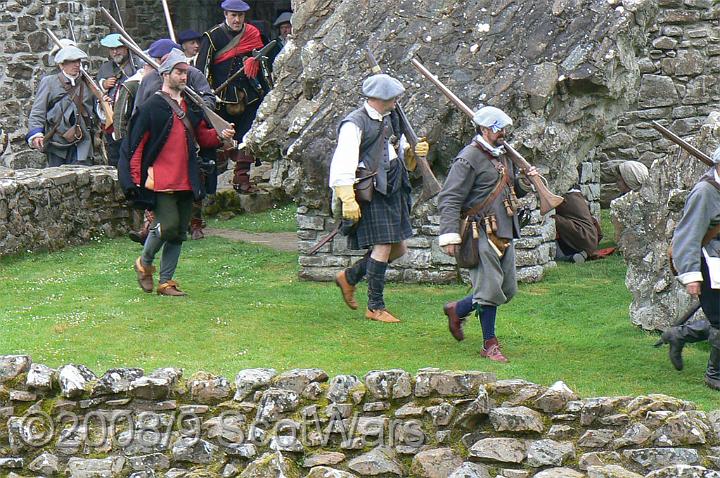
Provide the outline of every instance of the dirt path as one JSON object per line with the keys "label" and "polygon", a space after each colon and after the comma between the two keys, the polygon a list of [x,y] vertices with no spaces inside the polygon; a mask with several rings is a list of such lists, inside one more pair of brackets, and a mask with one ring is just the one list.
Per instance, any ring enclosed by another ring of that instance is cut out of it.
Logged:
{"label": "dirt path", "polygon": [[297,234],[293,232],[267,233],[252,233],[227,229],[205,228],[203,230],[206,235],[220,237],[231,240],[240,241],[255,244],[263,245],[277,250],[289,252],[297,252]]}

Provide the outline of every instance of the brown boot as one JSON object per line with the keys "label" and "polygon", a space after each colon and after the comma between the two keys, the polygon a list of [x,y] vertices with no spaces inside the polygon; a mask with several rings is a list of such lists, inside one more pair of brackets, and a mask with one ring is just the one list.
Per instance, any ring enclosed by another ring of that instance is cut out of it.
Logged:
{"label": "brown boot", "polygon": [[490,339],[485,341],[483,349],[480,352],[481,357],[484,357],[497,362],[503,363],[507,363],[509,361],[501,352],[499,343],[496,337]]}
{"label": "brown boot", "polygon": [[173,280],[170,280],[164,283],[159,284],[157,291],[157,295],[176,296],[186,296],[187,294],[179,289],[179,286],[177,282]]}
{"label": "brown boot", "polygon": [[192,240],[197,240],[204,239],[204,235],[203,228],[204,225],[202,219],[197,218],[193,218],[190,225],[191,229],[191,236]]}
{"label": "brown boot", "polygon": [[150,293],[154,290],[154,281],[153,274],[156,269],[153,265],[147,266],[143,265],[141,257],[138,257],[135,262],[134,267],[137,274],[137,279],[139,284],[143,291]]}
{"label": "brown boot", "polygon": [[336,285],[340,288],[343,299],[347,306],[353,310],[355,310],[358,308],[358,304],[354,297],[354,293],[356,288],[353,284],[352,286],[347,280],[346,273],[343,269],[343,271],[337,273],[335,277],[335,281]]}
{"label": "brown boot", "polygon": [[456,310],[457,302],[450,302],[444,305],[443,310],[444,314],[448,317],[448,324],[451,335],[458,341],[464,340],[463,324],[463,320],[458,316]]}
{"label": "brown boot", "polygon": [[373,310],[367,309],[365,316],[368,319],[388,323],[398,323],[401,321],[395,317],[385,309],[381,309]]}

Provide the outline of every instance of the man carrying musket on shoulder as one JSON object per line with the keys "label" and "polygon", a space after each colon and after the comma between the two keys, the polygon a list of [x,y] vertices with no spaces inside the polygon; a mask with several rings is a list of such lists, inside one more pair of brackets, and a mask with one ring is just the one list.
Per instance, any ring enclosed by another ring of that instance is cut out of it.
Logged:
{"label": "man carrying musket on shoulder", "polygon": [[[472,286],[472,303],[480,320],[485,344],[479,355],[498,362],[507,362],[495,333],[497,307],[510,301],[517,291],[514,239],[520,238],[520,226],[518,221],[516,198],[525,194],[530,187],[517,180],[513,165],[506,156],[505,148],[500,145],[513,122],[509,116],[498,108],[487,106],[477,111],[473,118],[477,133],[472,142],[460,151],[453,163],[438,198],[438,206],[440,214],[440,229],[439,244],[447,255],[456,256],[461,242],[460,220],[465,218],[472,231],[471,241],[477,241],[479,262],[469,270]],[[449,319],[450,331],[459,341],[462,336],[462,319],[470,311],[446,310]],[[524,173],[530,177],[538,174],[534,166]]]}
{"label": "man carrying musket on shoulder", "polygon": [[707,340],[711,346],[709,359],[705,375],[705,384],[711,388],[720,391],[720,147],[712,155],[713,167],[702,176],[690,193],[685,204],[683,215],[675,230],[672,241],[672,261],[678,274],[677,278],[685,287],[687,293],[700,299],[700,304],[707,319],[693,321],[667,329],[662,335],[662,341],[670,345],[670,359],[675,368],[679,370],[683,369],[682,350],[685,344]]}
{"label": "man carrying musket on shoulder", "polygon": [[31,147],[47,154],[49,168],[67,164],[91,165],[93,152],[92,141],[93,120],[92,116],[94,97],[90,89],[83,80],[80,73],[81,60],[87,58],[86,53],[74,46],[66,46],[56,53],[54,59],[60,72],[43,77],[38,86],[28,123],[29,129],[26,140]]}
{"label": "man carrying musket on shoulder", "polygon": [[[352,309],[357,309],[358,305],[354,297],[355,286],[367,275],[368,283],[368,304],[365,318],[387,323],[400,322],[386,308],[384,300],[385,275],[388,262],[403,256],[407,250],[405,240],[412,236],[410,217],[410,195],[411,189],[406,166],[398,156],[392,143],[392,137],[400,137],[401,132],[394,131],[390,117],[395,108],[397,98],[406,90],[398,80],[385,74],[377,74],[366,79],[362,86],[362,92],[368,99],[362,107],[352,112],[341,121],[338,131],[338,143],[331,162],[329,184],[334,192],[334,206],[341,202],[343,219],[357,223],[348,236],[348,246],[352,249],[372,249],[361,259],[347,269],[337,274],[335,283],[340,287],[344,301]],[[370,180],[359,183],[372,190],[372,197],[369,202],[356,200],[354,185],[358,179],[370,176]],[[414,155],[426,156],[428,152],[428,143],[420,140],[415,147]],[[409,149],[404,155],[405,162],[409,164],[414,160],[413,150]]]}
{"label": "man carrying musket on shoulder", "polygon": [[179,259],[182,243],[186,238],[193,200],[202,198],[204,192],[200,181],[197,160],[197,146],[215,148],[221,146],[221,138],[231,139],[236,131],[231,128],[218,133],[213,129],[209,128],[200,110],[186,101],[183,94],[187,81],[189,65],[183,52],[174,48],[166,57],[159,69],[163,79],[162,89],[147,100],[132,119],[130,133],[122,148],[118,170],[120,183],[126,195],[133,203],[134,207],[154,210],[155,216],[141,256],[137,258],[134,265],[140,287],[146,292],[152,292],[154,288],[154,257],[162,247],[163,252],[157,291],[158,295],[179,296],[186,295],[172,279]]}
{"label": "man carrying musket on shoulder", "polygon": [[[224,11],[225,21],[203,34],[195,66],[206,75],[213,89],[217,88],[239,69],[244,68],[243,74],[238,77],[223,91],[219,93],[219,103],[217,107],[219,115],[228,121],[235,124],[236,138],[240,143],[251,126],[263,97],[270,88],[260,72],[261,64],[251,54],[253,50],[264,47],[260,31],[253,25],[245,21],[246,12],[251,8],[243,0],[224,0],[221,5]],[[235,189],[243,193],[252,193],[254,189],[250,182],[249,171],[254,159],[251,155],[244,153],[234,157],[236,161],[233,182]]]}

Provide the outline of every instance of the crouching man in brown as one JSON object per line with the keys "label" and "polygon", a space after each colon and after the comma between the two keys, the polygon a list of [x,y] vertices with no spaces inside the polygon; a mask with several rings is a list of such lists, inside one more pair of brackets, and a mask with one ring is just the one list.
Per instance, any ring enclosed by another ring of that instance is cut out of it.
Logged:
{"label": "crouching man in brown", "polygon": [[[159,70],[163,78],[163,88],[146,101],[133,117],[130,133],[122,145],[118,168],[120,181],[124,191],[135,207],[154,210],[155,217],[141,256],[137,258],[134,265],[140,287],[148,293],[154,290],[153,263],[156,254],[162,247],[163,251],[157,293],[161,295],[178,296],[186,295],[172,279],[177,265],[190,220],[192,202],[204,195],[199,176],[197,161],[197,147],[215,148],[220,146],[221,140],[214,129],[209,128],[200,109],[188,104],[183,94],[186,85],[189,65],[185,56],[180,50],[174,49],[167,55]],[[234,134],[233,128],[221,132],[222,138],[231,139]]]}

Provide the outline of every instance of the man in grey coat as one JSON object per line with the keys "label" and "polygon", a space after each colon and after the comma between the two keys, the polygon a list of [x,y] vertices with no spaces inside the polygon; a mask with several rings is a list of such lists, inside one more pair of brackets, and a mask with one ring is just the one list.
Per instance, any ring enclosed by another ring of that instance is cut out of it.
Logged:
{"label": "man in grey coat", "polygon": [[44,76],[39,83],[29,119],[29,131],[26,137],[27,143],[33,148],[44,152],[48,158],[48,166],[53,167],[65,164],[74,164],[91,165],[93,152],[92,142],[93,120],[92,116],[94,97],[90,89],[80,76],[81,60],[87,58],[86,53],[74,46],[67,46],[57,52],[54,58],[60,72]]}
{"label": "man in grey coat", "polygon": [[705,376],[705,382],[711,389],[720,390],[720,175],[720,147],[714,153],[712,158],[715,166],[705,173],[691,191],[686,201],[682,218],[675,229],[672,242],[673,262],[678,274],[677,278],[684,286],[688,294],[699,298],[702,309],[707,319],[700,320],[669,328],[662,334],[662,340],[670,345],[670,360],[677,370],[684,368],[681,353],[685,344],[707,340],[711,347],[710,355]]}
{"label": "man in grey coat", "polygon": [[[440,229],[439,244],[447,255],[455,256],[461,243],[460,222],[467,215],[475,233],[479,254],[479,263],[469,271],[473,289],[473,303],[480,319],[483,332],[484,346],[479,355],[498,362],[507,362],[507,358],[502,354],[495,332],[495,324],[497,307],[510,301],[517,291],[514,240],[520,237],[516,198],[529,188],[516,180],[513,166],[505,154],[505,149],[500,144],[513,120],[499,108],[487,106],[478,110],[473,119],[477,127],[477,133],[472,142],[460,151],[452,165],[438,198],[438,207],[440,214]],[[536,168],[532,167],[524,173],[529,176],[537,174]],[[450,322],[450,329],[454,336],[458,335],[453,329],[461,326]]]}

